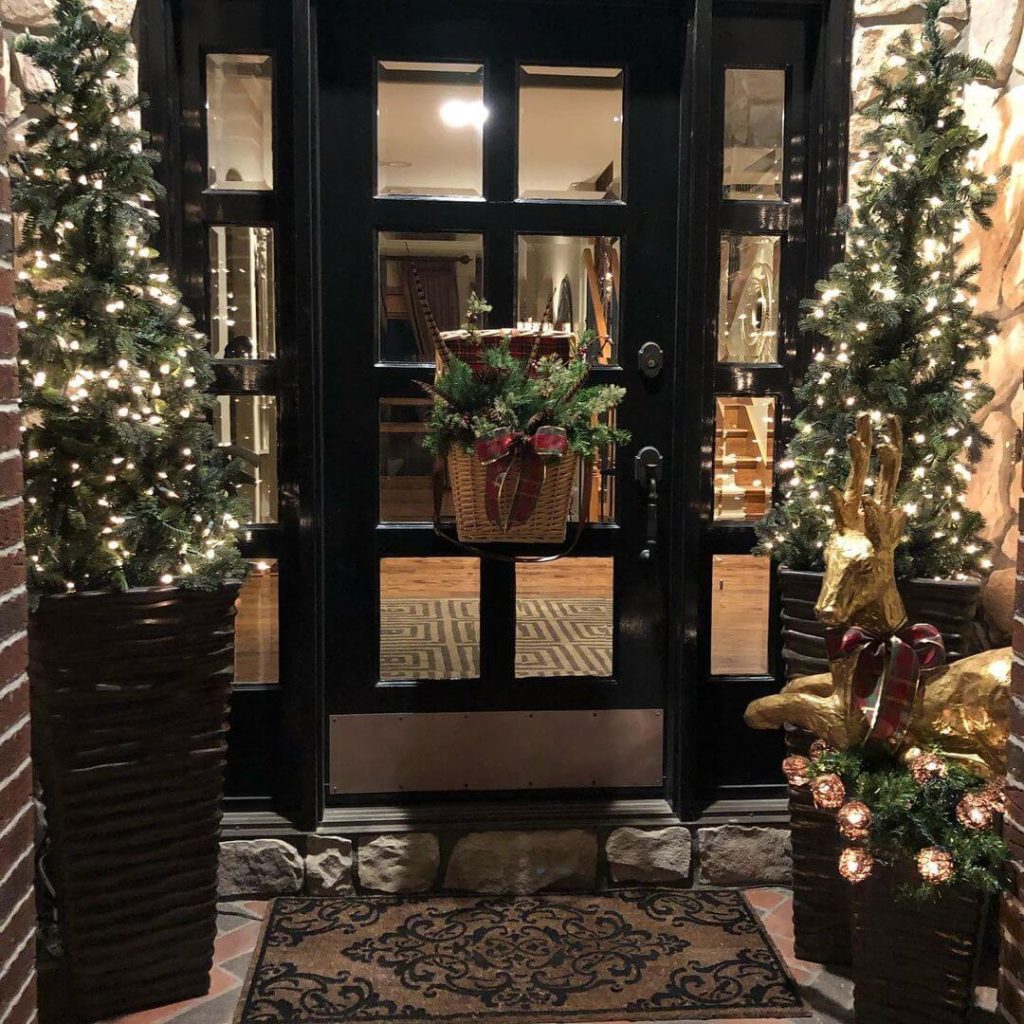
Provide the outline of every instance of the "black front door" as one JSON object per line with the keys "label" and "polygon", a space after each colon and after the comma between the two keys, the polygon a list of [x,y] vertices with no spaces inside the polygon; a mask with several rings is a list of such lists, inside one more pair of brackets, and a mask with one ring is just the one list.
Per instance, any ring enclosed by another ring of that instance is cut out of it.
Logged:
{"label": "black front door", "polygon": [[[642,18],[628,6],[567,3],[349,0],[320,6],[317,23],[322,307],[326,711],[328,718],[328,804],[380,803],[396,795],[520,792],[662,795],[666,783],[669,577],[673,543],[671,493],[674,377],[681,371],[676,341],[680,92],[683,28],[680,9],[645,5]],[[431,530],[431,460],[420,444],[429,406],[416,383],[434,378],[431,317],[441,329],[457,327],[471,291],[487,296],[492,327],[547,321],[557,329],[597,331],[602,347],[592,378],[627,388],[617,423],[632,432],[632,443],[595,465],[587,508],[578,488],[574,508],[588,523],[572,556],[542,564],[512,564],[462,552]],[[634,480],[636,455],[651,446],[663,456],[655,530],[649,527],[650,490]],[[652,377],[641,371],[639,352],[649,342],[664,350],[664,368]]]}

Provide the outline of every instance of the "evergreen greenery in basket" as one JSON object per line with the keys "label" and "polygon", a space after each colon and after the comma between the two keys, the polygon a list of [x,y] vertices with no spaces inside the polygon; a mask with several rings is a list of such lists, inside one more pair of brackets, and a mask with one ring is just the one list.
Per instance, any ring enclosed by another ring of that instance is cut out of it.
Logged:
{"label": "evergreen greenery in basket", "polygon": [[796,394],[802,410],[793,422],[794,436],[780,462],[782,499],[757,528],[760,554],[770,554],[791,569],[821,570],[824,543],[832,524],[828,495],[830,487],[841,487],[850,463],[846,440],[861,412],[880,424],[891,414],[901,418],[906,438],[905,475],[897,497],[909,520],[895,563],[897,577],[960,578],[989,568],[981,514],[965,505],[964,492],[974,464],[990,441],[972,418],[991,398],[991,389],[981,381],[979,366],[995,336],[995,320],[974,311],[977,265],[963,262],[963,239],[972,221],[987,227],[1000,176],[983,174],[977,159],[986,137],[966,123],[962,90],[971,81],[992,79],[993,68],[954,49],[942,36],[937,19],[945,0],[929,0],[922,34],[902,32],[872,83],[873,96],[859,113],[874,124],[864,137],[856,194],[840,221],[848,242],[846,256],[817,287],[819,296],[805,302],[802,328],[825,338]]}
{"label": "evergreen greenery in basket", "polygon": [[585,386],[590,371],[584,338],[578,355],[566,361],[553,357],[519,359],[511,355],[507,341],[483,352],[484,367],[475,371],[460,359],[448,355],[434,383],[420,385],[435,400],[423,445],[436,456],[444,456],[453,446],[470,451],[476,442],[501,429],[525,437],[532,437],[541,426],[563,428],[567,437],[569,450],[587,459],[611,445],[629,443],[629,432],[599,420],[601,416],[620,404],[626,389],[613,385]]}
{"label": "evergreen greenery in basket", "polygon": [[792,786],[808,786],[817,806],[836,810],[838,832],[852,844],[841,852],[838,871],[849,881],[856,884],[868,878],[876,865],[914,864],[921,879],[917,885],[903,885],[898,893],[906,899],[929,899],[956,885],[984,893],[997,894],[1006,887],[1009,850],[1001,835],[1001,818],[1005,799],[1003,783],[985,779],[935,749],[915,751],[901,761],[878,747],[839,752],[818,742],[809,759],[798,756],[787,758],[783,767]]}
{"label": "evergreen greenery in basket", "polygon": [[29,585],[36,594],[169,585],[209,591],[246,573],[234,536],[245,510],[235,491],[244,478],[241,467],[217,448],[209,421],[211,372],[206,344],[148,242],[157,225],[152,203],[162,192],[152,172],[156,154],[145,149],[145,136],[135,125],[140,100],[125,89],[130,35],[100,22],[83,0],[57,0],[53,35],[19,37],[17,48],[34,62],[46,84],[25,96],[35,116],[27,122],[14,188],[14,207],[20,218],[18,309],[21,316],[21,376]]}

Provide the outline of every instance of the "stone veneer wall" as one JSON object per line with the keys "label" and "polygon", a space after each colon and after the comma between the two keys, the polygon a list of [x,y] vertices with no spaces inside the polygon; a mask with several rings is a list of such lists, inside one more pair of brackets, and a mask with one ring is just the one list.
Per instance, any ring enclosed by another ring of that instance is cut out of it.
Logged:
{"label": "stone veneer wall", "polygon": [[308,836],[297,844],[279,839],[230,840],[221,844],[218,886],[221,897],[348,893],[410,893],[445,890],[458,892],[527,894],[548,891],[594,891],[627,883],[689,886],[728,886],[752,883],[783,885],[790,881],[792,859],[789,829],[729,824],[693,830],[683,825],[651,830],[625,827],[602,833],[587,829],[482,831],[460,834],[419,832],[359,836]]}
{"label": "stone veneer wall", "polygon": [[[950,0],[941,17],[946,31],[966,53],[990,61],[998,76],[992,83],[973,82],[965,91],[965,105],[970,122],[989,135],[980,158],[990,172],[1008,164],[1013,172],[992,212],[993,227],[987,231],[974,229],[966,241],[967,257],[982,262],[977,309],[991,313],[1001,322],[1000,339],[983,366],[984,377],[996,392],[993,401],[978,415],[978,422],[995,442],[980,464],[968,492],[969,502],[985,514],[995,570],[986,589],[986,610],[993,641],[1007,643],[1011,629],[1018,538],[1017,505],[1021,497],[1020,442],[1024,403],[1021,372],[1024,367],[1024,212],[1024,0]],[[852,83],[855,108],[870,94],[868,79],[881,62],[889,42],[905,28],[921,24],[923,6],[914,0],[855,0],[855,28]],[[857,174],[863,119],[854,114],[851,126],[851,178]]]}

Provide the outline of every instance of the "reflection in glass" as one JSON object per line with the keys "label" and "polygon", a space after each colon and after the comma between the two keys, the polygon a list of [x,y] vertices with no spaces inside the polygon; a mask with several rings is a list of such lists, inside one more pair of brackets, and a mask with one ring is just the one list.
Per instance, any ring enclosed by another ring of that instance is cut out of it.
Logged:
{"label": "reflection in glass", "polygon": [[[380,438],[379,453],[380,505],[379,518],[381,522],[431,522],[433,517],[433,494],[432,483],[433,457],[422,445],[431,409],[431,401],[426,398],[383,398],[380,403]],[[446,490],[442,504],[442,516],[453,516],[450,491]]]}
{"label": "reflection in glass", "polygon": [[217,190],[266,191],[274,188],[273,163],[273,69],[271,56],[252,54],[207,54],[206,63],[208,159],[208,187]]}
{"label": "reflection in glass", "polygon": [[518,266],[517,321],[524,327],[550,323],[555,330],[572,331],[594,330],[597,337],[591,348],[591,358],[597,363],[615,363],[617,351],[620,285],[620,240],[616,237],[602,236],[518,235]]}
{"label": "reflection in glass", "polygon": [[519,196],[526,199],[619,200],[622,193],[623,74],[621,69],[523,65],[519,75]]}
{"label": "reflection in glass", "polygon": [[[606,524],[616,522],[616,468],[617,446],[612,445],[605,449],[599,450],[589,464],[583,463],[582,472],[590,474],[590,489],[588,506],[586,510],[586,522]],[[570,521],[578,523],[580,508],[585,496],[585,481],[580,480],[575,487],[569,514]],[[617,420],[617,409],[612,409],[599,415],[598,420],[614,427]]]}
{"label": "reflection in glass", "polygon": [[269,558],[251,560],[249,573],[239,595],[235,625],[235,682],[279,683],[279,611],[278,560]]}
{"label": "reflection in glass", "polygon": [[749,236],[724,233],[720,245],[720,274],[718,328],[718,361],[734,363],[774,363],[778,357],[778,330],[781,239],[777,236]]}
{"label": "reflection in glass", "polygon": [[715,519],[754,522],[765,516],[771,500],[773,485],[774,455],[775,399],[770,397],[717,396],[716,401],[715,470]]}
{"label": "reflection in glass", "polygon": [[388,361],[433,363],[435,358],[433,327],[440,331],[455,330],[461,325],[471,292],[482,293],[483,236],[478,234],[441,232],[425,233],[384,231],[378,234],[380,359]]}
{"label": "reflection in glass", "polygon": [[266,395],[216,396],[214,408],[213,424],[217,442],[243,463],[247,478],[240,489],[240,494],[248,503],[250,510],[248,521],[252,523],[274,523],[278,518],[277,447],[277,419],[276,398]]}
{"label": "reflection in glass", "polygon": [[611,676],[613,665],[613,558],[579,557],[548,563],[516,565],[516,678]]}
{"label": "reflection in glass", "polygon": [[380,648],[379,671],[381,680],[457,679],[479,677],[479,609],[480,587],[479,560],[472,558],[382,558],[380,562]]}
{"label": "reflection in glass", "polygon": [[747,555],[714,555],[712,568],[711,675],[763,675],[768,673],[769,596],[771,559]]}
{"label": "reflection in glass", "polygon": [[475,198],[482,197],[483,131],[488,112],[484,104],[482,64],[382,61],[378,63],[377,96],[377,194]]}
{"label": "reflection in glass", "polygon": [[215,358],[238,359],[268,359],[276,357],[276,313],[274,232],[272,228],[222,225],[210,227],[210,312],[212,352]]}
{"label": "reflection in glass", "polygon": [[786,73],[784,69],[743,69],[729,68],[725,72],[724,168],[723,189],[725,198],[740,199],[774,200],[782,198],[783,128],[785,103]]}

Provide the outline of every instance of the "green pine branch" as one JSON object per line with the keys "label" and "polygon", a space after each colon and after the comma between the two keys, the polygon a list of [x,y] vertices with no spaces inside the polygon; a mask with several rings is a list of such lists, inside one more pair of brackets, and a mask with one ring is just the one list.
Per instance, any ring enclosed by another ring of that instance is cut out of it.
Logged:
{"label": "green pine branch", "polygon": [[865,137],[856,195],[840,221],[848,239],[846,256],[817,287],[817,298],[804,302],[802,328],[822,339],[812,365],[795,392],[801,410],[794,420],[794,435],[780,463],[782,499],[758,527],[759,551],[797,569],[821,569],[823,546],[833,525],[827,490],[843,486],[850,465],[846,440],[859,412],[868,412],[879,429],[889,415],[900,417],[906,442],[898,500],[908,513],[907,532],[896,556],[897,576],[953,578],[988,569],[983,517],[965,506],[965,492],[973,466],[992,441],[974,424],[974,417],[993,397],[977,368],[995,337],[996,321],[974,311],[976,265],[964,263],[962,239],[972,220],[987,227],[999,180],[980,171],[976,155],[986,138],[966,123],[961,99],[967,82],[994,77],[990,66],[953,51],[938,33],[939,0],[930,0],[921,36],[905,31],[890,48],[886,63],[872,80],[874,95],[860,112],[874,123]]}
{"label": "green pine branch", "polygon": [[156,158],[136,124],[140,99],[125,90],[130,35],[94,20],[82,0],[57,0],[53,35],[19,37],[18,46],[53,82],[25,97],[36,115],[27,123],[12,199],[20,221],[18,304],[21,333],[21,377],[29,583],[34,593],[116,589],[172,583],[186,588],[209,589],[246,572],[234,536],[245,509],[237,494],[243,469],[217,448],[209,421],[211,372],[205,339],[193,331],[191,316],[148,242],[157,226],[151,203],[163,193],[152,172]]}

